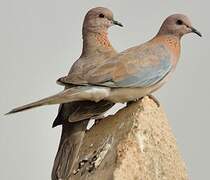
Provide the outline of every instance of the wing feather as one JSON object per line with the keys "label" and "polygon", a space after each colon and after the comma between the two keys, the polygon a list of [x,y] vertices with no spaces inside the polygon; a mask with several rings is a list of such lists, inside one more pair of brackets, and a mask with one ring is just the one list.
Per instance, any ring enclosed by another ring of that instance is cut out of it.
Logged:
{"label": "wing feather", "polygon": [[147,87],[153,85],[161,80],[169,73],[172,68],[172,57],[168,49],[163,45],[158,45],[150,47],[148,46],[143,48],[137,49],[133,49],[124,53],[116,58],[111,63],[103,65],[94,71],[90,72],[91,76],[88,82],[92,84],[111,87]]}

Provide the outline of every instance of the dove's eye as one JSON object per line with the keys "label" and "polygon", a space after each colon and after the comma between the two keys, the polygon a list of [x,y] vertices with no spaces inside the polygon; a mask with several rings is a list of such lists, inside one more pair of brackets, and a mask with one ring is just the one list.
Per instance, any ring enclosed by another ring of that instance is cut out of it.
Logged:
{"label": "dove's eye", "polygon": [[104,18],[105,17],[104,14],[99,14],[100,19],[101,18]]}
{"label": "dove's eye", "polygon": [[177,20],[176,23],[178,25],[182,25],[183,23],[183,21],[181,20]]}

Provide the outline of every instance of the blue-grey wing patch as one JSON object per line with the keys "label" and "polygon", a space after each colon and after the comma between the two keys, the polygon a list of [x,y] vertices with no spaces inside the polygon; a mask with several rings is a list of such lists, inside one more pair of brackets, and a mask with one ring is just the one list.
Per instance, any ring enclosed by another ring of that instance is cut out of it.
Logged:
{"label": "blue-grey wing patch", "polygon": [[[136,73],[130,74],[122,79],[116,80],[115,81],[111,80],[101,83],[101,85],[113,87],[146,87],[151,86],[162,80],[170,71],[172,68],[171,56],[169,51],[162,45],[159,45],[148,51],[148,49],[145,49],[145,51],[140,53],[140,57],[139,61],[141,61],[140,65]],[[142,54],[142,53],[144,54],[142,58]],[[146,62],[150,61],[150,63]],[[147,65],[144,64],[148,63],[147,64]]]}

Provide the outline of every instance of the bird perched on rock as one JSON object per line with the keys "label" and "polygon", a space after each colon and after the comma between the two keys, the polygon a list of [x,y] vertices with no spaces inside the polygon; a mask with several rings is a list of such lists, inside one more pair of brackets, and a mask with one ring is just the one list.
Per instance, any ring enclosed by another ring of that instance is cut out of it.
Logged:
{"label": "bird perched on rock", "polygon": [[147,42],[138,46],[133,47],[126,50],[100,65],[100,66],[86,73],[86,82],[75,81],[68,77],[62,78],[62,82],[67,84],[72,83],[78,86],[76,86],[59,93],[55,95],[27,105],[14,109],[9,113],[14,113],[35,107],[52,104],[57,104],[85,100],[99,102],[103,100],[107,100],[115,103],[118,102],[126,102],[135,100],[152,93],[157,90],[168,80],[175,68],[179,59],[180,53],[180,41],[182,36],[189,33],[195,33],[201,37],[201,33],[196,30],[192,25],[188,17],[182,14],[175,14],[166,18],[156,36]]}
{"label": "bird perched on rock", "polygon": [[[112,46],[108,38],[108,28],[114,25],[123,26],[119,21],[114,20],[112,11],[106,8],[102,7],[97,7],[88,11],[85,17],[83,24],[82,32],[83,38],[83,46],[82,53],[79,59],[73,64],[67,77],[71,78],[75,81],[79,81],[81,82],[86,81],[86,73],[92,69],[97,68],[101,64],[118,53],[115,50]],[[111,107],[113,106],[113,103],[105,101],[99,103],[95,103],[88,101],[82,101],[84,102],[79,102],[63,104],[60,106],[58,115],[53,123],[53,127],[61,124],[65,122],[74,122],[99,116]],[[65,84],[58,80],[58,84],[65,85],[66,90],[74,84]]]}
{"label": "bird perched on rock", "polygon": [[[115,104],[108,101],[102,101],[97,103],[89,101],[80,101],[78,102],[73,102],[61,104],[59,108],[58,114],[53,124],[53,128],[54,127],[61,124],[63,125],[62,134],[59,147],[54,164],[52,174],[52,179],[66,179],[70,174],[74,165],[74,161],[77,157],[78,152],[83,139],[87,124],[90,118],[97,118],[105,112]],[[88,71],[94,68],[97,68],[102,62],[102,64],[107,60],[117,54],[115,50],[112,46],[108,38],[108,28],[114,25],[122,26],[122,24],[114,19],[112,11],[106,8],[102,7],[97,7],[89,10],[84,19],[82,31],[83,39],[83,46],[82,53],[79,59],[73,64],[67,77],[70,77],[76,81],[85,81],[86,76],[85,76]],[[75,86],[72,84],[64,84],[61,82],[57,82],[60,84],[65,86],[65,89]]]}
{"label": "bird perched on rock", "polygon": [[[108,101],[102,101],[98,103],[93,102],[89,101],[80,101],[78,102],[73,102],[62,104],[60,105],[58,114],[53,124],[53,128],[54,127],[61,124],[63,125],[62,134],[59,147],[54,164],[52,174],[52,179],[67,178],[71,172],[84,135],[89,118],[96,118],[105,112],[115,104]],[[85,74],[91,69],[96,68],[107,60],[117,54],[115,50],[112,46],[108,38],[108,28],[114,25],[122,26],[122,24],[115,20],[114,20],[112,11],[106,8],[102,7],[97,7],[88,11],[85,17],[83,24],[82,32],[83,38],[83,46],[82,53],[79,59],[73,64],[67,77],[70,77],[76,81],[82,81],[86,78]],[[60,82],[58,84],[64,85],[66,90],[67,89],[74,86],[73,84],[66,85]]]}

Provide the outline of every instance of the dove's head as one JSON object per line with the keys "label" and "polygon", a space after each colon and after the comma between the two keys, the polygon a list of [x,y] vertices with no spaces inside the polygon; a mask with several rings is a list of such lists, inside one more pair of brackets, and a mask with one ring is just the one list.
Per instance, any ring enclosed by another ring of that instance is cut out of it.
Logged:
{"label": "dove's head", "polygon": [[190,33],[195,33],[200,36],[202,36],[200,32],[195,29],[192,25],[188,17],[182,14],[175,14],[166,18],[166,19],[163,23],[158,34],[161,35],[174,35],[180,38],[184,35]]}
{"label": "dove's head", "polygon": [[114,25],[117,25],[122,27],[123,25],[119,22],[115,20],[114,20],[112,11],[106,8],[102,7],[97,7],[90,10],[89,10],[85,17],[83,25],[83,33],[86,32],[94,32],[98,33],[103,32],[107,32],[108,28]]}

